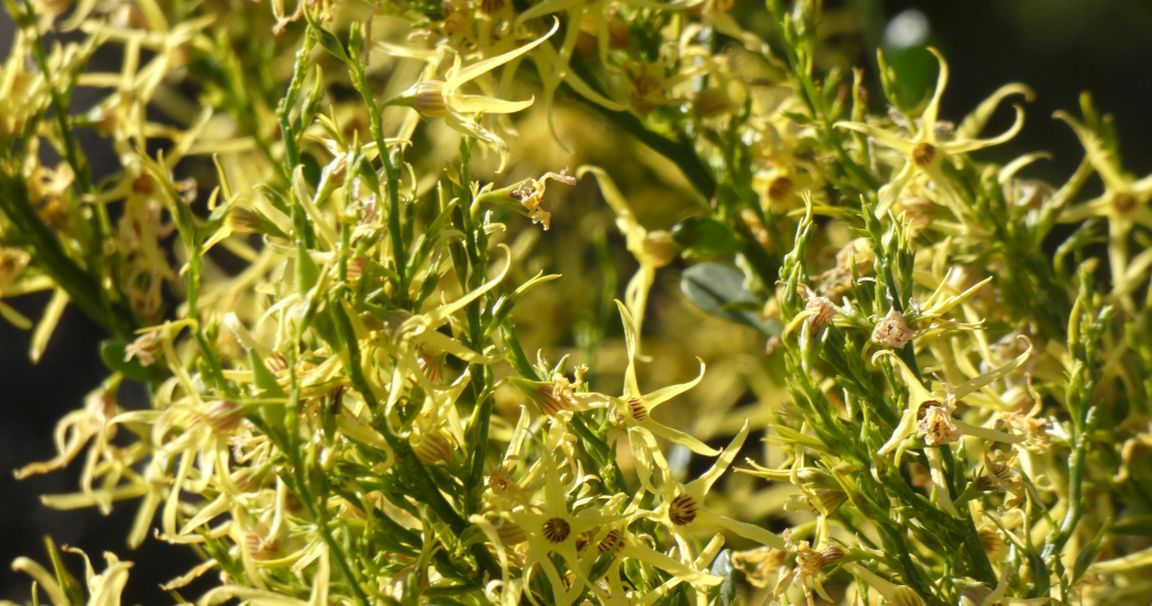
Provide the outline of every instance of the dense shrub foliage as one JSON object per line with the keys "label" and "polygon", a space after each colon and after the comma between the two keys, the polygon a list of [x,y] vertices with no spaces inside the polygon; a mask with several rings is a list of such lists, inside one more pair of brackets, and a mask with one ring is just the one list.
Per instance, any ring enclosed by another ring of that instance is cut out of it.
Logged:
{"label": "dense shrub foliage", "polygon": [[[841,64],[860,55],[851,12],[808,0],[738,3],[721,0],[511,0],[243,2],[4,0],[18,30],[0,78],[0,297],[50,292],[33,318],[0,300],[4,320],[32,331],[36,359],[69,303],[102,325],[108,379],[56,427],[57,457],[15,471],[21,477],[76,465],[83,470],[78,492],[43,496],[50,508],[137,508],[126,547],[157,540],[197,554],[204,562],[176,580],[130,578],[131,548],[93,563],[76,546],[12,563],[33,578],[32,601],[118,605],[126,583],[162,583],[174,600],[211,604],[749,603],[946,604],[1135,603],[1152,589],[1150,422],[1152,178],[1125,173],[1112,124],[1085,97],[1079,111],[1056,116],[1084,145],[1084,162],[1063,184],[1028,177],[1045,153],[1028,153],[1005,164],[984,161],[981,150],[1006,143],[1022,128],[1029,88],[1009,83],[965,116],[944,117],[949,65],[934,49],[938,76],[923,98],[881,55],[871,71]],[[115,155],[113,173],[93,171],[94,154]],[[128,402],[126,384],[144,384],[148,402]]]}

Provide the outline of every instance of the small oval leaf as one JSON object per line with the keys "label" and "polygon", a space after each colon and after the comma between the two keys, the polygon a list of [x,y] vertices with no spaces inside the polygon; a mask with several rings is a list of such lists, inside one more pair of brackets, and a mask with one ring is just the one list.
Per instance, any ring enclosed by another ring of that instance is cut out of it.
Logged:
{"label": "small oval leaf", "polygon": [[690,267],[684,271],[681,280],[681,289],[689,300],[707,313],[755,328],[769,335],[779,335],[781,328],[778,322],[763,319],[760,315],[761,304],[744,286],[744,275],[739,271],[729,266],[716,263],[702,263]]}
{"label": "small oval leaf", "polygon": [[671,230],[674,241],[684,249],[683,256],[687,259],[718,256],[736,253],[740,250],[740,241],[724,224],[711,218],[699,217],[692,217],[674,226]]}

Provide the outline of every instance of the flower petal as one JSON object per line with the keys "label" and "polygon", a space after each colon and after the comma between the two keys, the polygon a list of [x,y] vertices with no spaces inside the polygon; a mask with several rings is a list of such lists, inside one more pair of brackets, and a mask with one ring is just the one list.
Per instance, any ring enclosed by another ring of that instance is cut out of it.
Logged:
{"label": "flower petal", "polygon": [[1072,129],[1084,148],[1088,161],[1100,176],[1108,190],[1123,190],[1127,188],[1128,179],[1123,176],[1116,165],[1114,157],[1106,149],[1100,138],[1085,125],[1064,111],[1058,111],[1053,114],[1054,118],[1061,120],[1068,124]]}
{"label": "flower petal", "polygon": [[975,110],[967,116],[956,130],[956,140],[962,140],[976,138],[983,129],[1002,101],[1009,96],[1017,94],[1022,95],[1026,101],[1031,101],[1034,95],[1031,89],[1021,83],[1013,83],[1001,87],[977,106]]}
{"label": "flower petal", "polygon": [[481,95],[455,95],[450,102],[453,109],[464,114],[505,114],[519,112],[531,106],[534,102],[534,97],[523,101],[512,101]]}
{"label": "flower petal", "polygon": [[949,153],[963,153],[994,146],[1004,143],[1012,139],[1022,130],[1024,122],[1024,111],[1020,105],[1013,105],[1016,114],[1012,126],[1001,134],[987,139],[980,139],[958,140],[939,144],[940,148]]}
{"label": "flower petal", "polygon": [[695,453],[706,456],[715,456],[721,452],[707,445],[691,435],[655,421],[648,419],[638,426],[639,429],[646,430],[657,436],[669,441],[685,447]]}
{"label": "flower petal", "polygon": [[523,46],[504,53],[478,62],[466,68],[453,67],[448,75],[447,84],[450,90],[457,88],[461,85],[478,77],[508,62],[529,52],[542,44],[559,29],[559,20],[554,20],[552,28],[544,35]]}
{"label": "flower petal", "polygon": [[938,119],[939,107],[943,93],[947,85],[949,77],[949,69],[946,61],[940,52],[932,47],[927,48],[937,59],[939,68],[936,85],[932,96],[920,117],[920,127],[925,139],[931,142],[935,142],[935,126]]}
{"label": "flower petal", "polygon": [[709,470],[686,486],[686,490],[701,499],[710,490],[713,485],[732,463],[746,439],[749,432],[749,422],[745,420],[739,432],[730,444],[725,448]]}

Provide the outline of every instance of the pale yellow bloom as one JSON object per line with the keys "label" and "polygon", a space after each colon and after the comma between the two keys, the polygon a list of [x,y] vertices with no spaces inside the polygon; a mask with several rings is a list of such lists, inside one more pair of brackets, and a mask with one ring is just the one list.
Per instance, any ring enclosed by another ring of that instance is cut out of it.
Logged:
{"label": "pale yellow bloom", "polygon": [[[534,98],[521,101],[510,101],[491,96],[463,93],[462,89],[491,71],[528,53],[542,44],[559,29],[557,20],[547,33],[522,46],[466,66],[457,52],[446,46],[436,53],[421,53],[391,45],[380,45],[383,49],[395,55],[420,57],[432,61],[432,66],[424,78],[397,97],[389,101],[388,105],[408,105],[427,118],[442,118],[452,128],[474,138],[497,151],[500,161],[498,172],[502,171],[508,157],[508,144],[503,138],[481,124],[478,117],[487,114],[506,114],[518,112],[532,105]],[[451,53],[451,65],[441,78],[434,77],[436,64],[440,62],[443,53]]]}
{"label": "pale yellow bloom", "polygon": [[674,534],[686,538],[689,532],[722,529],[769,547],[784,549],[786,544],[782,538],[762,527],[714,513],[704,506],[705,499],[712,487],[733,462],[748,435],[749,427],[746,420],[740,431],[730,444],[720,454],[709,470],[697,478],[685,484],[675,480],[668,462],[651,437],[647,437],[641,450],[633,449],[637,459],[639,476],[646,489],[660,496],[661,502],[646,516],[663,524]]}
{"label": "pale yellow bloom", "polygon": [[939,119],[940,103],[949,78],[948,64],[937,50],[930,48],[939,65],[936,87],[919,118],[917,127],[911,136],[864,122],[848,121],[838,122],[836,126],[868,135],[881,145],[899,151],[905,158],[904,164],[883,190],[875,212],[879,216],[886,214],[918,172],[926,173],[939,185],[947,187],[948,181],[939,171],[938,164],[945,156],[965,153],[1001,144],[1013,138],[1023,127],[1023,109],[1018,105],[1014,105],[1016,116],[1012,126],[1000,135],[985,139],[976,138],[979,132],[1002,100],[1013,93],[1030,98],[1032,94],[1026,87],[1016,84],[1008,85],[998,90],[978,107],[956,130],[954,135],[949,136],[949,129]]}

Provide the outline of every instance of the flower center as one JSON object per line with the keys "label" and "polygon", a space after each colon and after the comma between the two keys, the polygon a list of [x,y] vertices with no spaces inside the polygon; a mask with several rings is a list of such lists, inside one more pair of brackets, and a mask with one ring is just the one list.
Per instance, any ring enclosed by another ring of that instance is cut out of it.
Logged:
{"label": "flower center", "polygon": [[502,495],[513,492],[517,487],[509,469],[501,465],[496,467],[490,472],[488,480],[489,487],[495,494]]}
{"label": "flower center", "polygon": [[563,385],[555,381],[551,384],[542,385],[537,389],[538,395],[536,401],[544,412],[550,416],[555,416],[562,411],[572,409],[571,389],[565,380]]}
{"label": "flower center", "polygon": [[887,315],[878,322],[872,334],[872,339],[885,347],[892,349],[900,349],[913,338],[914,333],[902,315],[892,308]]}
{"label": "flower center", "polygon": [[637,398],[632,398],[627,403],[629,412],[633,419],[639,422],[645,421],[648,417],[648,411],[641,399]]}
{"label": "flower center", "polygon": [[794,188],[794,181],[788,176],[779,176],[772,180],[767,191],[769,198],[774,201],[778,201],[782,200],[791,194]]}
{"label": "flower center", "polygon": [[243,413],[239,405],[231,401],[221,400],[209,404],[202,414],[214,433],[218,435],[228,435],[234,432],[244,417]]}
{"label": "flower center", "polygon": [[697,516],[698,503],[694,497],[685,494],[681,494],[673,499],[669,505],[669,519],[674,525],[681,526],[686,525],[694,521]]}
{"label": "flower center", "polygon": [[616,551],[623,545],[621,533],[618,529],[613,529],[606,534],[597,545],[597,548],[600,553],[605,553],[611,551]]}
{"label": "flower center", "polygon": [[411,103],[413,108],[424,117],[444,117],[450,114],[444,92],[444,82],[435,80],[425,80],[416,85]]}
{"label": "flower center", "polygon": [[546,520],[543,525],[543,530],[545,538],[553,543],[560,543],[567,539],[570,534],[571,530],[570,526],[567,521],[562,518],[557,517]]}
{"label": "flower center", "polygon": [[938,151],[936,147],[931,144],[926,142],[921,142],[912,151],[911,155],[913,160],[916,165],[922,168],[926,167],[934,162],[938,155]]}
{"label": "flower center", "polygon": [[1122,215],[1129,215],[1134,211],[1137,204],[1136,198],[1131,194],[1127,192],[1121,192],[1114,195],[1111,199],[1111,204],[1116,211]]}
{"label": "flower center", "polygon": [[453,450],[452,443],[442,430],[432,432],[414,437],[411,441],[416,457],[426,465],[434,465],[442,463],[450,459]]}

